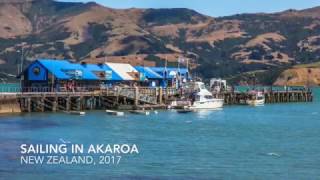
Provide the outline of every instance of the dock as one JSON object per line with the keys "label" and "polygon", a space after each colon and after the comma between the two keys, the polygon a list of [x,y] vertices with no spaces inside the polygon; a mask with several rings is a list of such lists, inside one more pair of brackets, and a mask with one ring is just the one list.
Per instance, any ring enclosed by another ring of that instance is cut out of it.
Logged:
{"label": "dock", "polygon": [[[182,91],[172,88],[163,88],[133,87],[114,87],[109,88],[90,90],[85,90],[74,92],[61,92],[47,91],[43,92],[39,91],[29,92],[7,93],[0,93],[0,111],[2,110],[7,113],[18,112],[84,112],[87,110],[114,110],[121,109],[121,107],[127,107],[128,110],[147,110],[151,111],[157,109],[166,109],[171,102],[178,99],[183,96],[187,96],[184,94],[178,94]],[[277,103],[313,102],[313,93],[309,90],[296,90],[294,91],[270,91],[264,92],[265,96],[266,104]],[[251,96],[245,92],[224,92],[222,93],[214,94],[215,97],[223,98],[225,102],[225,105],[240,105]],[[114,112],[106,112],[110,114],[117,114]]]}
{"label": "dock", "polygon": [[101,110],[106,109],[110,110],[117,109],[121,106],[133,107],[131,109],[143,108],[150,109],[158,109],[159,107],[164,108],[166,99],[176,95],[176,91],[172,89],[152,88],[122,88],[111,88],[92,91],[70,92],[24,92],[6,95],[6,97],[2,100],[10,99],[10,102],[17,102],[20,107],[22,112],[60,112],[58,111],[67,112],[75,111],[79,112],[87,110]]}
{"label": "dock", "polygon": [[[299,91],[270,91],[264,92],[265,98],[265,102],[266,104],[277,103],[285,103],[306,102],[312,102],[313,100],[313,95],[312,91],[306,90],[303,90]],[[215,94],[215,96],[219,97],[224,98],[225,104],[228,105],[239,105],[244,104],[241,102],[245,102],[249,97],[249,94],[245,92],[225,92],[227,93]]]}

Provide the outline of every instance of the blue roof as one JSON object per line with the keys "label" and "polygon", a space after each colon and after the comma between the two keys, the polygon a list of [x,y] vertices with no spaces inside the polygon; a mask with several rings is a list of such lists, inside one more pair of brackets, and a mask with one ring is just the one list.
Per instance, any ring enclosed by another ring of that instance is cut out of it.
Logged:
{"label": "blue roof", "polygon": [[135,66],[134,68],[140,73],[144,73],[147,79],[162,79],[163,77],[161,75],[154,71],[150,68],[149,67]]}
{"label": "blue roof", "polygon": [[[124,79],[118,73],[106,64],[99,64],[101,65],[93,64],[83,64],[73,63],[67,60],[40,59],[36,61],[41,64],[45,68],[58,79],[65,80],[69,80],[75,78],[86,80],[102,80],[96,72],[105,72],[106,75],[105,80],[111,80],[120,81]],[[149,79],[161,79],[165,76],[165,78],[175,78],[172,72],[179,73],[183,76],[189,78],[188,72],[188,68],[179,68],[167,67],[169,68],[161,67],[148,67],[136,66],[135,68],[138,72],[142,73]],[[80,73],[82,75],[76,75]]]}
{"label": "blue roof", "polygon": [[80,64],[72,63],[66,60],[61,60],[43,59],[39,59],[38,62],[42,65],[56,77],[56,78],[61,79],[72,79],[73,77],[66,72],[71,71],[81,71],[82,75],[81,79],[88,80],[97,80],[101,79],[92,71],[112,71],[112,76],[110,80],[122,80],[120,76],[109,67],[103,63],[100,67],[100,65],[90,64]]}
{"label": "blue roof", "polygon": [[170,76],[170,72],[175,71],[173,72],[179,73],[184,76],[189,72],[187,68],[180,68],[166,67],[168,68],[162,67],[150,67],[150,69],[158,73],[163,76],[165,76],[164,74],[166,71],[166,78],[175,78],[175,76],[171,75]]}
{"label": "blue roof", "polygon": [[44,59],[39,59],[41,60],[36,60],[42,65],[49,71],[53,74],[54,74],[55,77],[59,79],[70,79],[71,77],[66,74],[66,73],[61,70],[64,68],[72,68],[70,62],[65,60],[61,60],[57,61],[58,60]]}
{"label": "blue roof", "polygon": [[94,64],[86,64],[84,67],[88,70],[92,72],[95,71],[112,71],[112,75],[111,80],[123,80],[119,75],[108,66],[105,64],[98,65]]}

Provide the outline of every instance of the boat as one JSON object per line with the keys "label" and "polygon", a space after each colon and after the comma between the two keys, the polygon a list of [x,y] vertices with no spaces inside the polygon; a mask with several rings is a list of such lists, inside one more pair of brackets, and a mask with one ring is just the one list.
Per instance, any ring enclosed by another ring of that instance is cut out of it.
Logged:
{"label": "boat", "polygon": [[182,109],[177,109],[176,112],[178,113],[182,113],[183,114],[193,112],[192,108],[191,110],[190,107],[185,107]]}
{"label": "boat", "polygon": [[106,110],[106,113],[111,115],[120,116],[124,116],[124,112],[114,111],[110,110]]}
{"label": "boat", "polygon": [[146,116],[150,115],[150,112],[149,111],[141,110],[132,110],[128,112],[135,114],[146,115]]}
{"label": "boat", "polygon": [[191,102],[187,100],[175,100],[173,101],[169,104],[167,108],[170,109],[181,109],[186,106],[189,106],[187,107],[191,106]]}
{"label": "boat", "polygon": [[246,100],[246,102],[248,105],[255,106],[261,106],[265,104],[265,96],[263,92],[251,91],[253,92],[249,92],[250,98],[251,99]]}
{"label": "boat", "polygon": [[71,111],[68,113],[74,115],[78,115],[82,116],[86,115],[86,112],[80,111]]}
{"label": "boat", "polygon": [[222,108],[224,103],[224,99],[216,98],[213,97],[212,93],[207,90],[204,83],[202,82],[195,82],[190,86],[191,85],[187,85],[192,88],[194,92],[192,96],[193,100],[191,106],[189,107],[191,110],[202,109],[217,109]]}

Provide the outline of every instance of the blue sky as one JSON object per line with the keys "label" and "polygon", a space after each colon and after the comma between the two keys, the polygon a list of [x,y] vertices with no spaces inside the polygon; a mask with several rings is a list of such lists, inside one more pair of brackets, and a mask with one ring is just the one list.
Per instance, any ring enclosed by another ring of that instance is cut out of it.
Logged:
{"label": "blue sky", "polygon": [[[273,12],[277,12],[289,9],[302,9],[320,6],[320,0],[95,0],[95,2],[109,7],[122,9],[135,7],[136,8],[188,8],[193,9],[204,14],[216,17],[219,16],[224,16],[242,13]],[[78,2],[90,2],[87,0],[61,0],[59,1]]]}

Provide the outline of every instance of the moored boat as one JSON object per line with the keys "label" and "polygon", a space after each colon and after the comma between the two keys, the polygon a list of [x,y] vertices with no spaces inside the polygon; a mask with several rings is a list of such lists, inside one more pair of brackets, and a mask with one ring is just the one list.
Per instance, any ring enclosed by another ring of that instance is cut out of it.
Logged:
{"label": "moored boat", "polygon": [[193,98],[192,105],[188,108],[193,109],[217,109],[222,108],[224,103],[224,99],[216,98],[213,97],[212,93],[207,90],[204,83],[202,82],[194,82],[192,86],[194,87],[192,88],[196,91],[193,95]]}
{"label": "moored boat", "polygon": [[176,112],[179,113],[183,113],[181,114],[193,112],[193,111],[191,108],[190,110],[190,106],[185,106],[185,107],[181,109],[177,109]]}
{"label": "moored boat", "polygon": [[133,110],[129,111],[130,113],[135,114],[146,115],[146,116],[150,115],[150,112],[149,111],[141,110]]}
{"label": "moored boat", "polygon": [[124,116],[124,112],[115,111],[111,110],[106,110],[106,113],[111,115],[120,116]]}
{"label": "moored boat", "polygon": [[80,111],[70,111],[67,113],[74,115],[78,115],[82,116],[86,115],[86,112]]}
{"label": "moored boat", "polygon": [[250,95],[250,99],[246,100],[246,102],[248,105],[255,106],[261,106],[265,104],[265,97],[263,93],[264,92],[259,92],[253,91],[249,93]]}

